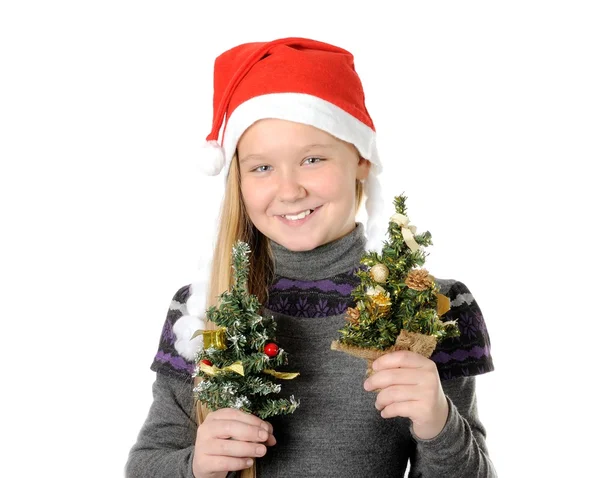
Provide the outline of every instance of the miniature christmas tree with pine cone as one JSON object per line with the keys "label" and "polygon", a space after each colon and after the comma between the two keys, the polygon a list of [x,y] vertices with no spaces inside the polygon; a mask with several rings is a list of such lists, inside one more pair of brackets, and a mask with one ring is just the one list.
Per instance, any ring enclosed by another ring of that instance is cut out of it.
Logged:
{"label": "miniature christmas tree with pine cone", "polygon": [[456,321],[443,321],[439,318],[450,309],[449,299],[442,295],[428,271],[419,267],[424,266],[426,254],[421,248],[432,244],[430,231],[417,235],[406,214],[406,197],[401,195],[394,198],[395,213],[390,219],[388,230],[388,240],[384,241],[381,253],[367,251],[360,262],[369,270],[359,270],[357,274],[361,281],[351,294],[357,306],[348,308],[346,314],[346,323],[340,331],[340,338],[332,343],[331,348],[366,359],[368,363],[367,374],[371,373],[371,363],[380,356],[395,350],[411,350],[429,358],[440,340],[460,335]]}
{"label": "miniature christmas tree with pine cone", "polygon": [[294,379],[299,373],[278,372],[276,368],[288,363],[287,353],[276,345],[274,337],[276,326],[274,318],[260,315],[259,310],[261,306],[256,296],[248,293],[249,256],[250,250],[248,244],[240,241],[233,247],[232,255],[234,284],[230,289],[219,296],[218,306],[212,306],[207,311],[207,318],[219,327],[215,330],[198,330],[193,337],[202,334],[204,345],[197,354],[196,360],[194,398],[212,411],[222,408],[236,408],[258,416],[263,419],[276,415],[293,413],[300,404],[292,395],[288,398],[270,398],[280,393],[282,385],[272,382],[271,378],[284,379]]}

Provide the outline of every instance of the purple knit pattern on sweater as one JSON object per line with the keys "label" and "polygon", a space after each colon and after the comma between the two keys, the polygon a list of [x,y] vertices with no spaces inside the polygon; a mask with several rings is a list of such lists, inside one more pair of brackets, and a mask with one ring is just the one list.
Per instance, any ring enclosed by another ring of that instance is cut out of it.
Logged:
{"label": "purple knit pattern on sweater", "polygon": [[[461,333],[459,337],[445,340],[438,344],[430,359],[436,363],[441,379],[445,379],[483,374],[494,370],[489,337],[484,318],[478,305],[471,295],[469,290],[462,282],[450,281],[452,285],[444,292],[454,304],[448,312],[442,316],[442,320],[456,320]],[[350,293],[361,282],[355,273],[357,268],[325,280],[311,281],[294,280],[277,276],[269,292],[269,297],[266,306],[268,310],[300,319],[304,317],[327,317],[342,315],[347,307],[355,305]],[[175,348],[175,337],[172,330],[176,320],[182,316],[181,309],[169,309],[162,331],[158,350],[151,367],[154,370],[191,380],[194,365],[179,355]],[[181,288],[172,299],[176,302],[185,303],[190,293],[190,285]],[[469,300],[455,300],[458,295]]]}

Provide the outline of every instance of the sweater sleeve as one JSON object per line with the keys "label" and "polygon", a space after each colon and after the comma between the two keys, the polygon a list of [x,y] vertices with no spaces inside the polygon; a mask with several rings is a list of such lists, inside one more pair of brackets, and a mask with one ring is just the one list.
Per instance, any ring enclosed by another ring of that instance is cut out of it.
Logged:
{"label": "sweater sleeve", "polygon": [[197,426],[194,418],[193,407],[192,383],[163,373],[159,372],[152,387],[153,395],[153,401],[147,417],[129,454],[125,474],[126,478],[194,478],[192,470],[193,453]]}
{"label": "sweater sleeve", "polygon": [[491,353],[491,342],[482,310],[466,285],[460,281],[452,280],[436,279],[442,293],[448,296],[450,300],[450,310],[440,318],[444,321],[453,320],[457,322],[460,332],[460,337],[446,339],[440,342],[431,357],[437,366],[441,380],[478,375],[494,371],[494,365]]}
{"label": "sweater sleeve", "polygon": [[181,356],[176,349],[177,337],[173,326],[186,312],[185,303],[190,294],[190,285],[179,288],[173,296],[169,305],[159,341],[158,350],[150,368],[157,373],[152,388],[153,400],[145,421],[129,454],[125,469],[125,476],[129,478],[144,477],[164,478],[169,477],[194,478],[192,470],[193,454],[197,425],[195,418],[193,393],[192,362]]}
{"label": "sweater sleeve", "polygon": [[[130,452],[125,467],[125,478],[194,478],[192,467],[193,462],[197,425],[193,392],[193,361],[181,355],[176,344],[179,339],[189,339],[190,326],[178,328],[176,324],[179,319],[188,320],[186,302],[191,293],[190,284],[180,288],[172,297],[159,340],[158,349],[150,368],[157,373],[152,388],[153,400],[146,419]],[[237,472],[229,472],[226,478],[233,478]],[[177,330],[183,335],[178,337]]]}
{"label": "sweater sleeve", "polygon": [[475,388],[475,377],[463,377],[442,381],[442,386],[446,395],[449,407],[449,415],[444,428],[436,437],[426,440],[420,439],[415,436],[411,424],[410,431],[416,443],[415,453],[411,458],[410,478],[434,478],[451,476],[455,478],[497,478],[496,472],[490,459],[486,443],[486,431],[478,416]]}

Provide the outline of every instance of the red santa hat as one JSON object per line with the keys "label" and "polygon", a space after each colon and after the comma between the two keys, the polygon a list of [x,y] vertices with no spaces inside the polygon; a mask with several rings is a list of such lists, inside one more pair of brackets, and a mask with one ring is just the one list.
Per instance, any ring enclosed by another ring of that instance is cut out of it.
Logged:
{"label": "red santa hat", "polygon": [[353,55],[348,51],[330,44],[305,38],[284,38],[267,42],[257,42],[242,44],[222,53],[215,59],[214,74],[213,120],[201,160],[201,167],[207,175],[218,175],[223,168],[228,169],[240,138],[247,128],[260,119],[275,118],[311,125],[355,146],[361,156],[373,163],[365,189],[370,224],[373,215],[382,208],[376,177],[382,170],[377,152],[375,127],[365,105],[365,97],[361,81],[355,70]]}

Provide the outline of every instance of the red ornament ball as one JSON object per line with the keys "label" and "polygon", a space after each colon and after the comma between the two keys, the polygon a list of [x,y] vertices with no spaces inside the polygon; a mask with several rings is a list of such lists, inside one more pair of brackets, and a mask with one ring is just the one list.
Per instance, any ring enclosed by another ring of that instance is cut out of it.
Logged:
{"label": "red ornament ball", "polygon": [[201,359],[201,363],[202,363],[208,366],[212,366],[213,365],[211,361],[207,359],[203,359],[202,361]]}
{"label": "red ornament ball", "polygon": [[264,353],[271,358],[276,356],[279,350],[279,347],[274,343],[269,343],[265,345],[264,349]]}

